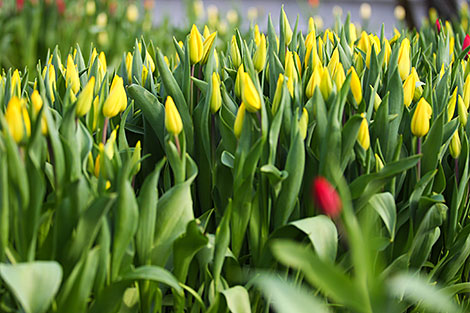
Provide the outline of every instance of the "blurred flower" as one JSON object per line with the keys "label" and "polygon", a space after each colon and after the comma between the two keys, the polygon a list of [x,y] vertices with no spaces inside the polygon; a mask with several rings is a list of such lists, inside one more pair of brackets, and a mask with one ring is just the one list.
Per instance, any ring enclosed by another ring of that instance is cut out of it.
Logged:
{"label": "blurred flower", "polygon": [[334,5],[332,9],[332,12],[334,16],[341,16],[343,12],[342,7],[338,5]]}
{"label": "blurred flower", "polygon": [[397,5],[394,10],[394,15],[397,20],[401,21],[405,19],[406,15],[406,11],[404,7],[400,5]]}
{"label": "blurred flower", "polygon": [[312,195],[316,206],[325,214],[332,218],[338,217],[341,211],[342,207],[341,200],[338,194],[334,188],[329,182],[326,178],[320,176],[315,178],[312,185]]}
{"label": "blurred flower", "polygon": [[153,9],[155,4],[154,1],[155,0],[144,0],[144,9],[147,11],[149,11]]}
{"label": "blurred flower", "polygon": [[138,20],[139,16],[139,11],[137,6],[133,3],[132,3],[127,7],[126,14],[127,20],[132,23],[136,22]]}
{"label": "blurred flower", "polygon": [[56,0],[56,4],[59,14],[64,14],[66,8],[66,4],[64,0]]}
{"label": "blurred flower", "polygon": [[194,12],[197,18],[201,18],[204,14],[204,4],[202,0],[196,0],[193,2],[193,6]]}
{"label": "blurred flower", "polygon": [[365,2],[361,4],[360,9],[360,15],[363,20],[367,20],[370,19],[371,13],[371,7],[369,3],[365,3]]}
{"label": "blurred flower", "polygon": [[98,14],[96,20],[96,24],[101,27],[105,27],[107,24],[107,14],[104,12],[102,12]]}
{"label": "blurred flower", "polygon": [[238,21],[238,14],[236,10],[232,9],[230,9],[226,14],[226,18],[230,25],[231,24],[236,24]]}
{"label": "blurred flower", "polygon": [[95,14],[96,10],[96,5],[94,0],[88,0],[85,7],[86,13],[89,16],[91,16]]}
{"label": "blurred flower", "polygon": [[247,12],[247,17],[249,21],[253,21],[257,19],[258,17],[258,8],[256,7],[250,7]]}
{"label": "blurred flower", "polygon": [[319,4],[319,0],[308,0],[309,5],[314,8],[316,8]]}
{"label": "blurred flower", "polygon": [[441,27],[442,29],[439,19],[436,19],[435,25],[436,25],[437,32],[440,33],[441,31]]}
{"label": "blurred flower", "polygon": [[218,26],[218,30],[221,35],[223,35],[227,33],[228,27],[227,22],[224,20],[220,22]]}
{"label": "blurred flower", "polygon": [[22,10],[24,6],[24,0],[16,0],[16,7],[18,11],[22,11]]}
{"label": "blurred flower", "polygon": [[314,16],[315,27],[318,31],[318,29],[322,29],[324,25],[324,23],[322,17],[318,15]]}
{"label": "blurred flower", "polygon": [[218,9],[216,5],[211,4],[211,5],[208,6],[207,11],[208,22],[211,27],[213,27],[217,24],[218,16]]}
{"label": "blurred flower", "polygon": [[[462,46],[462,50],[464,50],[468,47],[470,46],[470,35],[468,34],[466,34],[466,35],[463,42]],[[468,51],[466,57],[465,55],[465,60],[467,59],[469,54],[470,54],[470,51]]]}

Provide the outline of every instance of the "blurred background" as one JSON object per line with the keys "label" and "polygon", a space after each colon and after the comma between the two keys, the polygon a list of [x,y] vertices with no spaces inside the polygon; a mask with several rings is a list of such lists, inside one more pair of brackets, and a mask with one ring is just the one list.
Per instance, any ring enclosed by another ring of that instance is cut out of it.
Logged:
{"label": "blurred background", "polygon": [[377,0],[372,1],[352,0],[332,1],[308,0],[112,0],[0,0],[0,67],[4,69],[11,67],[18,68],[34,68],[39,58],[43,64],[48,52],[58,46],[63,52],[79,44],[86,57],[91,53],[91,46],[105,52],[110,66],[120,63],[125,52],[130,50],[136,39],[142,37],[160,47],[166,53],[173,53],[173,36],[178,40],[184,40],[192,24],[196,24],[202,34],[205,24],[211,31],[218,31],[218,45],[222,50],[237,27],[244,32],[257,23],[261,30],[266,30],[267,20],[269,13],[277,25],[280,8],[283,4],[293,28],[297,20],[299,29],[306,33],[309,18],[313,17],[317,31],[334,26],[336,20],[344,21],[349,13],[351,20],[358,28],[379,33],[383,23],[386,36],[392,36],[394,28],[414,27],[418,28],[424,23],[433,22],[437,17],[451,21],[460,20],[463,26],[468,27],[468,1],[458,0]]}

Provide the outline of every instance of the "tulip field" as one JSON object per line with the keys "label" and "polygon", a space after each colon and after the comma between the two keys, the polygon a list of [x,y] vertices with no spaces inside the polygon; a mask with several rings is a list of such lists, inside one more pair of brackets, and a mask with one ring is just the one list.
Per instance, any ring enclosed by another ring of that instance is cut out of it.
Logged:
{"label": "tulip field", "polygon": [[311,17],[305,31],[281,7],[279,17],[269,16],[267,25],[252,24],[248,30],[237,30],[222,39],[215,27],[195,23],[188,32],[168,35],[165,47],[144,36],[136,37],[129,46],[112,52],[113,58],[98,46],[49,47],[46,55],[22,66],[2,68],[0,79],[0,312],[46,313],[183,312],[285,313],[328,312],[470,312],[470,124],[467,119],[470,103],[470,43],[467,6],[458,21],[452,22],[430,16],[419,30],[397,29],[390,33],[365,31],[345,17],[337,20],[331,28],[320,28]]}

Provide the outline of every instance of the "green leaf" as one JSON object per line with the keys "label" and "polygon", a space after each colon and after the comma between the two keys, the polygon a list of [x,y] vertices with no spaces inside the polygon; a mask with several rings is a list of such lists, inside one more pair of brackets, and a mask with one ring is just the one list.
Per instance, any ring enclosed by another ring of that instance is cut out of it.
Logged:
{"label": "green leaf", "polygon": [[265,274],[255,277],[255,283],[261,290],[264,294],[267,300],[269,301],[277,313],[289,313],[293,312],[300,313],[309,313],[313,312],[324,313],[331,312],[328,308],[326,304],[322,303],[313,293],[305,288],[300,288],[291,282],[285,281],[278,278],[273,275]]}
{"label": "green leaf", "polygon": [[422,153],[423,154],[422,161],[422,173],[425,174],[436,169],[437,165],[439,152],[442,144],[443,135],[444,117],[444,110],[433,123],[424,143],[423,142]]}
{"label": "green leaf", "polygon": [[251,313],[250,299],[247,291],[244,287],[240,286],[235,286],[231,288],[223,290],[222,293],[225,297],[230,312],[235,313]]}
{"label": "green leaf", "polygon": [[156,266],[142,266],[124,274],[120,277],[120,281],[125,281],[148,280],[158,282],[165,284],[170,287],[174,289],[181,295],[184,293],[183,289],[180,285],[177,279],[167,270],[163,268]]}
{"label": "green leaf", "polygon": [[25,311],[27,313],[42,313],[47,311],[59,288],[62,278],[62,268],[56,261],[36,261],[28,263],[20,263],[12,265],[6,264],[0,264],[0,275],[8,287],[12,292]]}
{"label": "green leaf", "polygon": [[386,192],[384,193],[377,194],[371,197],[369,203],[376,211],[382,219],[389,232],[390,236],[390,240],[393,242],[394,241],[396,225],[397,216],[396,215],[396,209],[395,200],[390,192]]}

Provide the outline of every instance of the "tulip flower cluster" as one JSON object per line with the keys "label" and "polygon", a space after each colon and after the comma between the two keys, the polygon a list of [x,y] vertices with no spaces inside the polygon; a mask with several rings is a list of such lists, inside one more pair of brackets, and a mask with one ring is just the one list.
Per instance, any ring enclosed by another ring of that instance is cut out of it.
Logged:
{"label": "tulip flower cluster", "polygon": [[329,312],[334,308],[357,312],[459,312],[468,308],[469,234],[469,146],[470,64],[467,58],[469,37],[461,26],[430,19],[420,31],[394,30],[393,37],[365,32],[348,19],[322,31],[311,19],[305,35],[281,9],[278,26],[269,18],[266,28],[255,25],[244,35],[238,29],[222,49],[218,32],[210,25],[193,25],[187,34],[173,38],[172,54],[141,38],[123,52],[121,63],[108,69],[106,54],[92,47],[86,57],[78,45],[63,56],[57,47],[36,69],[36,75],[14,69],[1,73],[0,89],[0,307],[6,311],[45,312],[130,312],[268,312],[271,307],[280,312]]}

